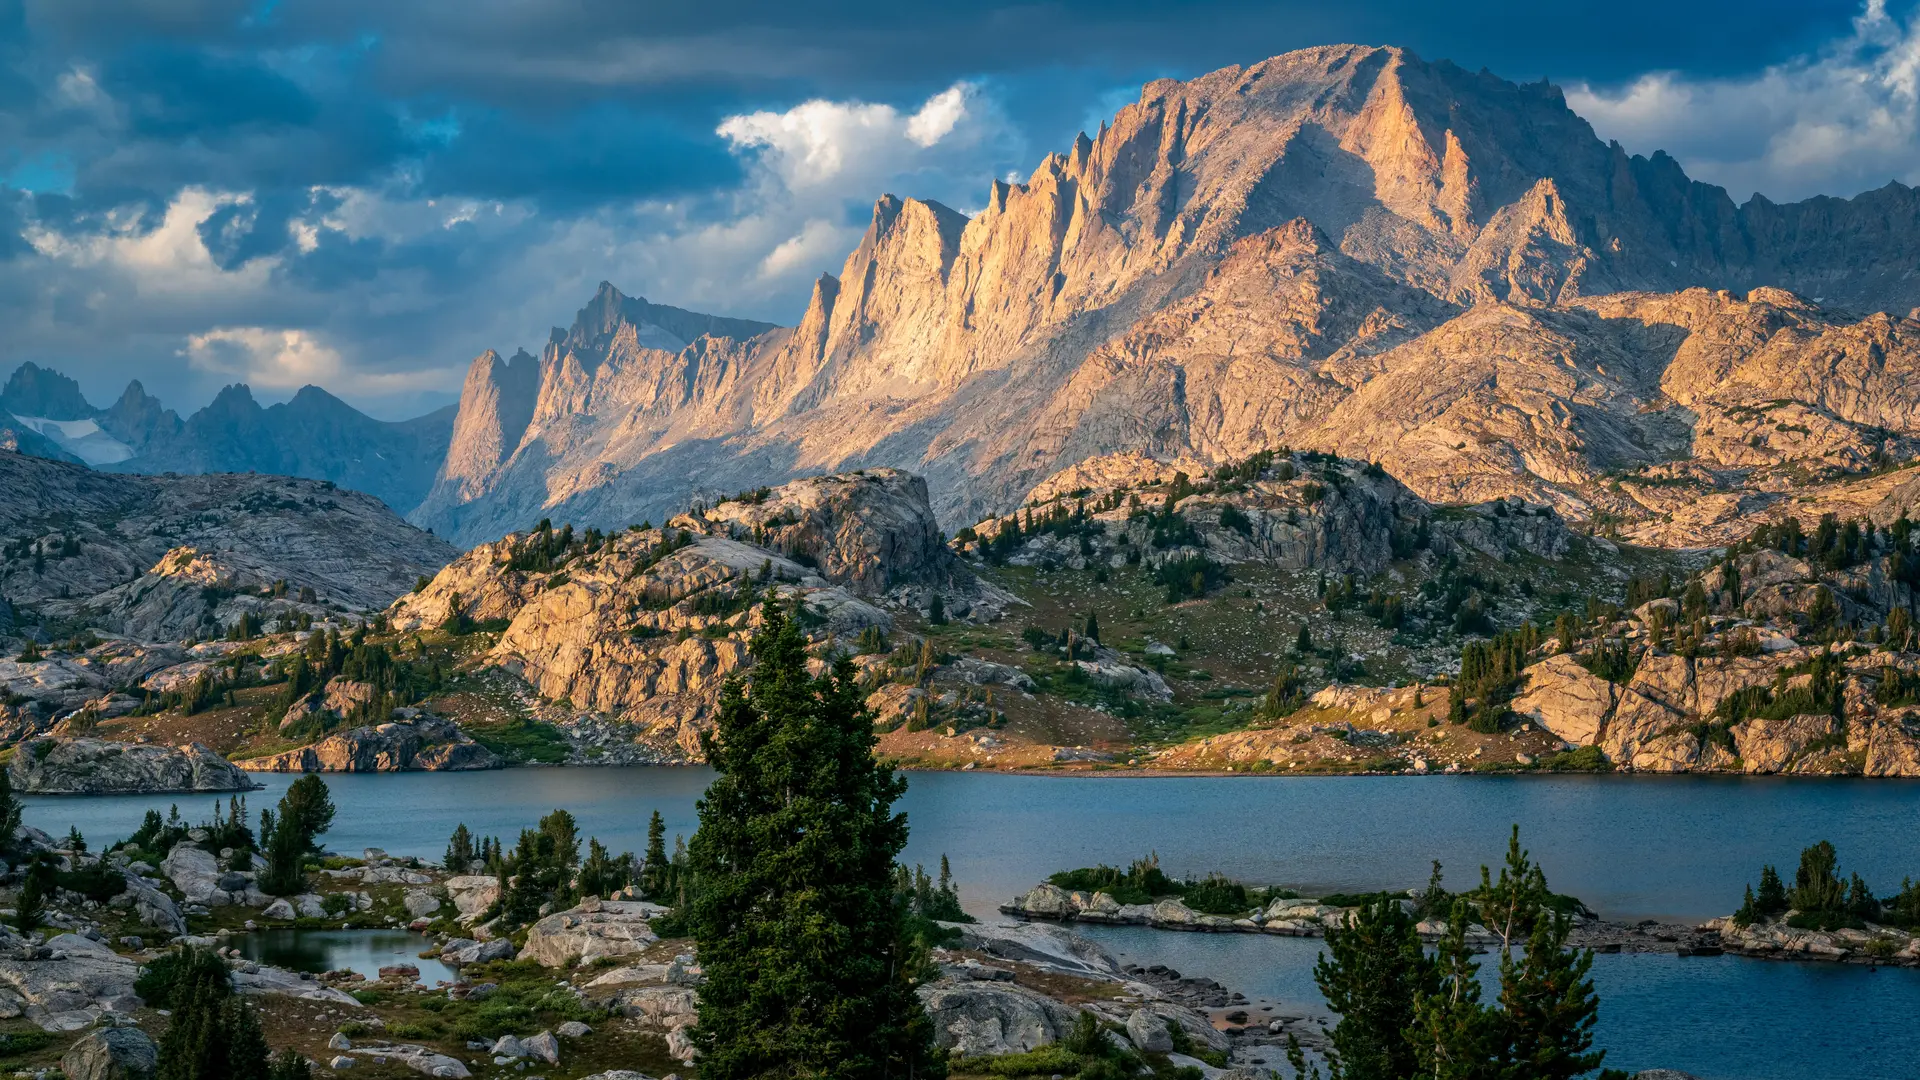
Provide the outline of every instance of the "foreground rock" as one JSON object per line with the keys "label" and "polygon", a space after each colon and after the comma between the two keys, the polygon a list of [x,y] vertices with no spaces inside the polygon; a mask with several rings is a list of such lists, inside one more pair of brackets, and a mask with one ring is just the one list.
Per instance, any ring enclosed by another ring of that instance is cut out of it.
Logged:
{"label": "foreground rock", "polygon": [[412,719],[342,731],[311,745],[275,755],[243,760],[235,764],[239,769],[257,772],[303,772],[471,771],[502,767],[503,760],[459,730],[450,720],[418,714]]}
{"label": "foreground rock", "polygon": [[22,743],[14,754],[8,774],[16,792],[39,794],[108,794],[246,791],[259,786],[240,770],[199,742],[177,747],[115,742],[89,738],[38,738]]}
{"label": "foreground rock", "polygon": [[128,1026],[107,1028],[90,1033],[73,1044],[61,1058],[59,1067],[68,1080],[151,1080],[158,1065],[158,1047],[153,1039],[137,1028]]}
{"label": "foreground rock", "polygon": [[517,959],[534,961],[548,967],[567,967],[641,953],[659,940],[649,922],[669,910],[649,903],[590,899],[580,906],[542,918],[529,929]]}
{"label": "foreground rock", "polygon": [[31,946],[8,933],[0,939],[0,1018],[24,1017],[48,1031],[77,1031],[92,1026],[108,1013],[131,1014],[140,1003],[132,988],[139,971],[138,962],[84,936],[61,933],[39,946]]}

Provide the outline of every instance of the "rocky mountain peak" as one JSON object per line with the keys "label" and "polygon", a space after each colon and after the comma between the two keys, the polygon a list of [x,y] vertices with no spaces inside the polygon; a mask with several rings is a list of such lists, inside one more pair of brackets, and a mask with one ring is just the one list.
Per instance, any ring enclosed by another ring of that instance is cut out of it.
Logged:
{"label": "rocky mountain peak", "polygon": [[97,410],[86,401],[77,382],[60,372],[25,361],[16,369],[0,392],[0,409],[17,415],[63,421],[85,420],[93,417]]}
{"label": "rocky mountain peak", "polygon": [[[820,275],[799,328],[733,327],[602,289],[542,357],[538,401],[519,445],[475,487],[449,473],[448,500],[415,516],[472,542],[556,512],[606,527],[680,510],[719,484],[744,487],[863,464],[922,472],[941,520],[953,527],[1018,504],[1035,483],[1081,459],[1128,451],[1218,464],[1281,446],[1330,450],[1377,462],[1432,501],[1521,496],[1568,512],[1668,516],[1666,507],[1602,486],[1602,473],[1656,467],[1710,446],[1699,482],[1726,493],[1797,462],[1833,469],[1899,452],[1914,409],[1904,328],[1854,322],[1844,311],[1910,311],[1920,299],[1905,253],[1920,239],[1920,199],[1898,185],[1846,199],[1736,205],[1722,189],[1692,181],[1668,155],[1635,156],[1599,139],[1550,82],[1517,84],[1398,48],[1335,44],[1146,87],[1106,124],[1039,160],[1024,183],[991,180],[984,209],[970,220],[937,203],[887,193],[837,275]],[[1759,430],[1750,390],[1770,381],[1818,417]],[[1850,358],[1837,369],[1808,352],[1824,343]],[[472,399],[479,428],[496,428],[482,392]],[[1712,530],[1731,529],[1751,511],[1728,509]]]}

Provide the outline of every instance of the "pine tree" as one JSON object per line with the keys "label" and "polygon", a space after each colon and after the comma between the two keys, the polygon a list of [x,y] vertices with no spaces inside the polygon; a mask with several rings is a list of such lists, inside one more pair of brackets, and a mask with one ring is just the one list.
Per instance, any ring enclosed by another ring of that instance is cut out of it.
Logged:
{"label": "pine tree", "polygon": [[665,899],[669,889],[670,865],[667,858],[664,821],[657,808],[650,816],[647,833],[647,844],[642,869],[640,885],[644,898],[658,902]]}
{"label": "pine tree", "polygon": [[1789,910],[1790,902],[1782,880],[1773,866],[1767,864],[1763,868],[1754,906],[1754,913],[1763,918],[1779,915]]}
{"label": "pine tree", "polygon": [[173,1013],[160,1044],[156,1080],[269,1080],[268,1048],[258,1021],[248,1004],[233,992],[227,964],[211,951],[189,948],[176,959],[174,980],[167,995]]}
{"label": "pine tree", "polygon": [[596,839],[589,841],[589,854],[580,867],[577,883],[577,891],[582,897],[589,896],[607,898],[628,884],[627,876],[631,869],[631,852],[616,860],[607,848]]}
{"label": "pine tree", "polygon": [[312,1080],[313,1073],[310,1063],[296,1051],[287,1048],[274,1058],[266,1076],[266,1080]]}
{"label": "pine tree", "polygon": [[1501,1036],[1498,1014],[1481,1003],[1481,989],[1473,947],[1466,941],[1466,932],[1473,918],[1473,906],[1464,898],[1455,898],[1447,918],[1447,933],[1437,945],[1434,960],[1436,989],[1417,998],[1415,1026],[1408,1037],[1415,1042],[1420,1077],[1435,1080],[1498,1080]]}
{"label": "pine tree", "polygon": [[1332,1033],[1332,1047],[1327,1057],[1332,1080],[1391,1080],[1413,1076],[1417,1065],[1417,1048],[1409,1038],[1418,999],[1438,992],[1438,974],[1433,962],[1425,956],[1413,919],[1397,901],[1382,899],[1363,906],[1343,928],[1329,928],[1326,937],[1326,953],[1315,964],[1314,977],[1329,1007],[1342,1017]]}
{"label": "pine tree", "polygon": [[450,874],[464,874],[475,857],[472,836],[466,825],[461,822],[451,836],[448,848],[442,865]]}
{"label": "pine tree", "polygon": [[1096,612],[1089,612],[1085,625],[1084,637],[1096,644],[1100,644],[1100,629]]}
{"label": "pine tree", "polygon": [[69,852],[82,853],[87,852],[87,844],[77,825],[70,825],[69,835],[66,839],[66,848]]}
{"label": "pine tree", "polygon": [[699,881],[687,917],[706,974],[695,1032],[703,1080],[828,1075],[844,1080],[939,1077],[946,1069],[914,987],[925,974],[925,958],[908,937],[906,913],[893,894],[893,863],[908,839],[906,818],[892,809],[907,785],[897,773],[873,760],[874,733],[851,662],[843,658],[827,676],[809,675],[806,641],[786,610],[769,600],[752,649],[755,661],[748,681],[732,680],[723,692],[716,729],[702,743],[718,776],[698,805],[700,826],[689,849],[690,869]]}
{"label": "pine tree", "polygon": [[300,893],[305,885],[304,863],[307,857],[319,851],[315,840],[329,829],[336,811],[327,788],[318,775],[309,774],[291,785],[279,803],[278,814],[263,809],[261,816],[261,841],[267,865],[260,878],[261,891],[282,896]]}
{"label": "pine tree", "polygon": [[1517,958],[1510,950],[1502,954],[1500,1004],[1503,1010],[1506,1075],[1534,1080],[1570,1080],[1599,1067],[1605,1053],[1592,1051],[1592,1030],[1598,1015],[1598,999],[1589,975],[1594,955],[1590,950],[1567,949],[1565,944],[1572,925],[1570,916],[1541,910],[1522,954]]}
{"label": "pine tree", "polygon": [[15,842],[23,821],[23,802],[13,793],[8,769],[0,769],[0,854],[11,854],[15,849]]}
{"label": "pine tree", "polygon": [[47,899],[55,889],[55,868],[51,856],[44,851],[35,854],[28,866],[23,883],[16,900],[15,927],[23,934],[36,929],[44,919]]}

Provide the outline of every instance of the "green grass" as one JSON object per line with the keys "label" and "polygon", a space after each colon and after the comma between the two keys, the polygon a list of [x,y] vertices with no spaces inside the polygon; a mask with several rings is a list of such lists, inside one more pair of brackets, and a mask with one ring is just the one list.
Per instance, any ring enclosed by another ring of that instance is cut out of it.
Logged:
{"label": "green grass", "polygon": [[466,731],[476,741],[494,753],[512,762],[529,762],[545,764],[560,764],[567,759],[570,745],[564,736],[552,725],[530,719],[517,719],[500,725],[467,727]]}

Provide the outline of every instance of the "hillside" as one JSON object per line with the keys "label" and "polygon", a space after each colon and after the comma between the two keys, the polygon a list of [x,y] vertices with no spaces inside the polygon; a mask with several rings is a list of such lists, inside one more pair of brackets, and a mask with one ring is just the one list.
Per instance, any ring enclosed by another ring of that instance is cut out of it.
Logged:
{"label": "hillside", "polygon": [[64,637],[90,628],[151,643],[225,634],[244,614],[264,623],[286,612],[317,614],[378,609],[455,556],[448,544],[403,522],[376,499],[327,482],[270,476],[222,474],[156,477],[102,473],[77,465],[0,452],[0,595],[12,603],[16,627],[41,626],[43,636]]}

